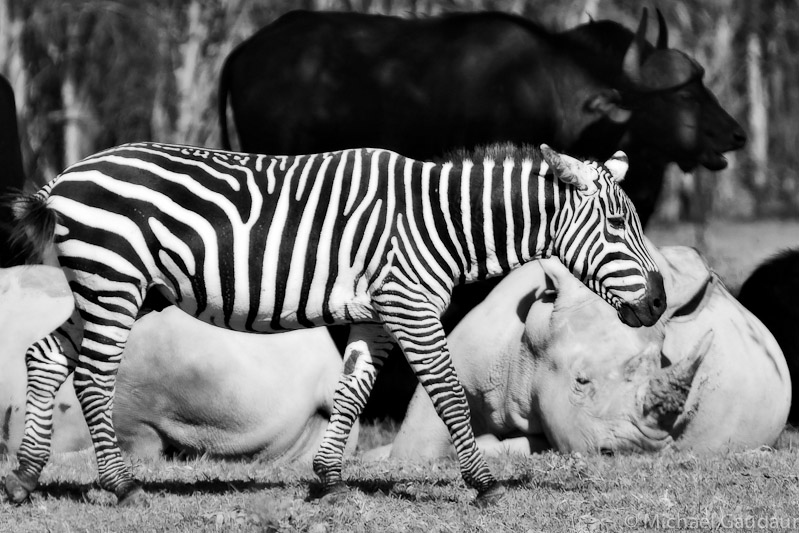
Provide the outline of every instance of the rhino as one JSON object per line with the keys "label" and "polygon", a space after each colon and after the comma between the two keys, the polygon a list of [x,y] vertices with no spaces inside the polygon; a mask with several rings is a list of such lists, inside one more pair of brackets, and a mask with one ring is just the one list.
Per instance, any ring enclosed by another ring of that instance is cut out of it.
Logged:
{"label": "rhino", "polygon": [[[26,391],[25,352],[29,346],[55,329],[68,319],[74,307],[74,299],[62,270],[56,267],[38,265],[0,268],[0,358],[0,434],[0,455],[13,454],[21,443],[23,429]],[[52,450],[56,453],[74,451],[90,446],[88,430],[74,392],[70,378],[56,396]]]}
{"label": "rhino", "polygon": [[[785,359],[776,341],[762,323],[738,303],[695,250],[680,246],[663,248],[653,256],[663,273],[669,306],[663,318],[653,327],[633,329],[620,324],[609,307],[579,284],[557,260],[535,262],[509,275],[454,329],[448,340],[458,375],[467,392],[474,429],[484,454],[530,453],[547,449],[586,453],[651,452],[672,449],[712,452],[772,445],[784,427],[791,401],[791,385]],[[368,451],[364,458],[426,459],[449,456],[449,439],[426,398],[417,389],[393,444]]]}
{"label": "rhino", "polygon": [[[333,393],[345,364],[324,327],[265,336],[229,331],[200,322],[172,306],[142,316],[134,325],[118,376],[113,418],[122,450],[140,457],[204,454],[217,457],[255,456],[275,461],[294,461],[310,466],[331,412]],[[4,413],[0,445],[0,453],[13,454],[21,442],[24,420],[26,375],[23,355],[28,346],[63,323],[70,316],[75,302],[61,269],[35,265],[0,270],[0,334],[5,341],[0,353],[0,413]],[[57,452],[78,451],[92,445],[71,381],[66,382],[56,397],[53,450]],[[358,433],[357,425],[349,438],[348,453],[353,453]]]}

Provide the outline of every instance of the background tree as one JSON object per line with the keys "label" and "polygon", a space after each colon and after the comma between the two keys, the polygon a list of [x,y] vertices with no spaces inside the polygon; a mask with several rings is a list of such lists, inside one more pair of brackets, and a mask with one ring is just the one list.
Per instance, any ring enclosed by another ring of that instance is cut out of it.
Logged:
{"label": "background tree", "polygon": [[[611,18],[634,30],[643,8],[638,0],[298,0],[0,0],[0,71],[9,78],[16,91],[24,155],[32,187],[45,182],[70,163],[97,150],[127,141],[151,140],[219,146],[216,110],[217,75],[225,58],[238,43],[285,12],[296,8],[357,11],[405,16],[423,16],[458,10],[506,10],[538,21],[554,29],[565,29],[593,19]],[[746,129],[750,138],[746,150],[728,156],[730,168],[717,174],[699,170],[693,175],[670,169],[658,216],[661,221],[685,219],[706,220],[710,217],[792,216],[799,212],[799,173],[797,167],[799,132],[799,53],[799,4],[793,0],[777,0],[768,3],[739,0],[688,0],[658,4],[669,24],[671,45],[692,54],[706,69],[705,82]]]}

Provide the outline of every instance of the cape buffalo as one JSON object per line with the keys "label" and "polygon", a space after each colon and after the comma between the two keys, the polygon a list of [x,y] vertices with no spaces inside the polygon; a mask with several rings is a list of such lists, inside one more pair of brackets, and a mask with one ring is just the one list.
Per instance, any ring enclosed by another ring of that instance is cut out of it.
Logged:
{"label": "cape buffalo", "polygon": [[[799,398],[799,249],[789,249],[775,255],[758,266],[742,285],[738,297],[740,302],[766,325],[778,342],[786,358],[793,384],[793,397]],[[799,425],[799,405],[792,405],[788,420],[795,425]]]}
{"label": "cape buffalo", "polygon": [[534,144],[543,142],[576,155],[605,159],[620,148],[628,153],[631,174],[626,184],[644,226],[651,215],[662,184],[664,165],[674,160],[686,171],[700,164],[715,171],[727,165],[721,153],[743,147],[746,137],[738,123],[724,111],[702,81],[703,68],[684,53],[668,47],[668,30],[660,13],[657,47],[645,40],[647,14],[645,9],[637,34],[612,21],[591,22],[562,33],[553,33],[522,17],[496,12],[463,13],[416,19],[354,13],[297,11],[288,13],[240,44],[226,59],[219,80],[219,116],[223,147],[230,148],[226,110],[229,98],[242,150],[275,154],[309,153],[364,146],[388,148],[417,159],[430,159],[456,149],[503,141]]}
{"label": "cape buffalo", "polygon": [[[3,126],[0,130],[0,167],[3,171],[0,175],[0,196],[11,193],[17,193],[21,191],[26,180],[23,168],[18,130],[15,100],[13,90],[7,79],[0,74],[0,116]],[[10,208],[5,203],[0,203],[0,269],[20,263],[17,252],[9,241],[11,233],[12,214]]]}

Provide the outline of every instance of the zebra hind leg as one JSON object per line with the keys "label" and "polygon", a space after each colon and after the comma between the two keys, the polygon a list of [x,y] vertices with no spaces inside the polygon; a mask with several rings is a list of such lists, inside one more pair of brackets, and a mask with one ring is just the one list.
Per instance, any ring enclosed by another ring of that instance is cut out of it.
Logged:
{"label": "zebra hind leg", "polygon": [[417,378],[429,396],[438,415],[446,425],[456,451],[462,476],[467,485],[477,490],[478,494],[475,505],[482,507],[495,504],[504,497],[505,488],[496,481],[476,443],[471,425],[471,420],[465,392],[456,374],[446,342],[445,334],[437,311],[422,294],[416,295],[405,291],[401,303],[391,292],[383,293],[376,302],[376,309],[383,320],[386,328],[400,346]]}
{"label": "zebra hind leg", "polygon": [[[17,453],[18,467],[5,477],[4,488],[9,501],[16,504],[24,502],[35,489],[40,475],[50,456],[55,398],[57,392],[73,370],[76,354],[75,345],[65,333],[63,327],[34,344],[26,351],[26,363],[27,381],[25,426],[23,439]],[[75,323],[71,321],[67,326],[71,326]]]}
{"label": "zebra hind leg", "polygon": [[[75,391],[88,426],[96,455],[100,487],[116,494],[120,506],[138,505],[146,503],[145,495],[140,485],[133,477],[130,469],[123,457],[119,447],[112,417],[113,396],[117,373],[125,345],[136,315],[136,311],[120,311],[120,305],[115,313],[108,309],[101,319],[87,313],[83,315],[85,319],[84,334],[74,378]],[[95,308],[94,313],[101,313]]]}
{"label": "zebra hind leg", "polygon": [[377,375],[392,346],[391,340],[384,328],[378,324],[356,324],[351,327],[344,359],[344,370],[334,394],[331,416],[318,451],[313,460],[313,469],[323,484],[321,497],[325,502],[335,502],[348,492],[341,476],[344,449],[351,430],[365,406]]}

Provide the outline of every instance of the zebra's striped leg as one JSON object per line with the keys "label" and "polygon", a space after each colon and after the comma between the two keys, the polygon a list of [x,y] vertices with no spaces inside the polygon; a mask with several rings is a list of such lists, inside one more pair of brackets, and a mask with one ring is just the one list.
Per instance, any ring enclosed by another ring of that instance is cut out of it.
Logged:
{"label": "zebra's striped leg", "polygon": [[144,494],[138,482],[135,481],[128,466],[125,462],[118,444],[112,418],[113,398],[116,377],[125,344],[136,315],[130,316],[126,313],[113,313],[113,320],[106,318],[103,323],[99,323],[87,313],[83,339],[74,378],[75,391],[87,423],[95,451],[99,476],[99,483],[102,488],[115,493],[120,505],[131,505],[144,502]]}
{"label": "zebra's striped leg", "polygon": [[346,491],[341,475],[344,448],[351,430],[366,404],[378,372],[392,347],[392,343],[385,329],[380,324],[355,324],[351,328],[344,359],[344,371],[334,394],[331,416],[320,447],[313,460],[313,467],[323,484],[323,497]]}
{"label": "zebra's striped leg", "polygon": [[456,374],[446,342],[444,330],[438,312],[425,296],[403,291],[401,302],[395,291],[386,291],[375,298],[375,308],[388,331],[400,346],[417,378],[431,399],[437,413],[445,424],[450,434],[457,454],[462,477],[467,484],[478,491],[478,505],[487,505],[498,501],[506,490],[497,483],[476,443],[472,430],[469,408],[464,390]]}
{"label": "zebra's striped leg", "polygon": [[59,330],[32,345],[26,352],[26,368],[27,374],[26,407],[24,436],[17,454],[19,464],[18,468],[6,476],[4,488],[10,501],[17,504],[25,501],[36,486],[40,475],[50,456],[54,403],[55,397],[58,390],[73,370],[75,355],[74,344]]}

